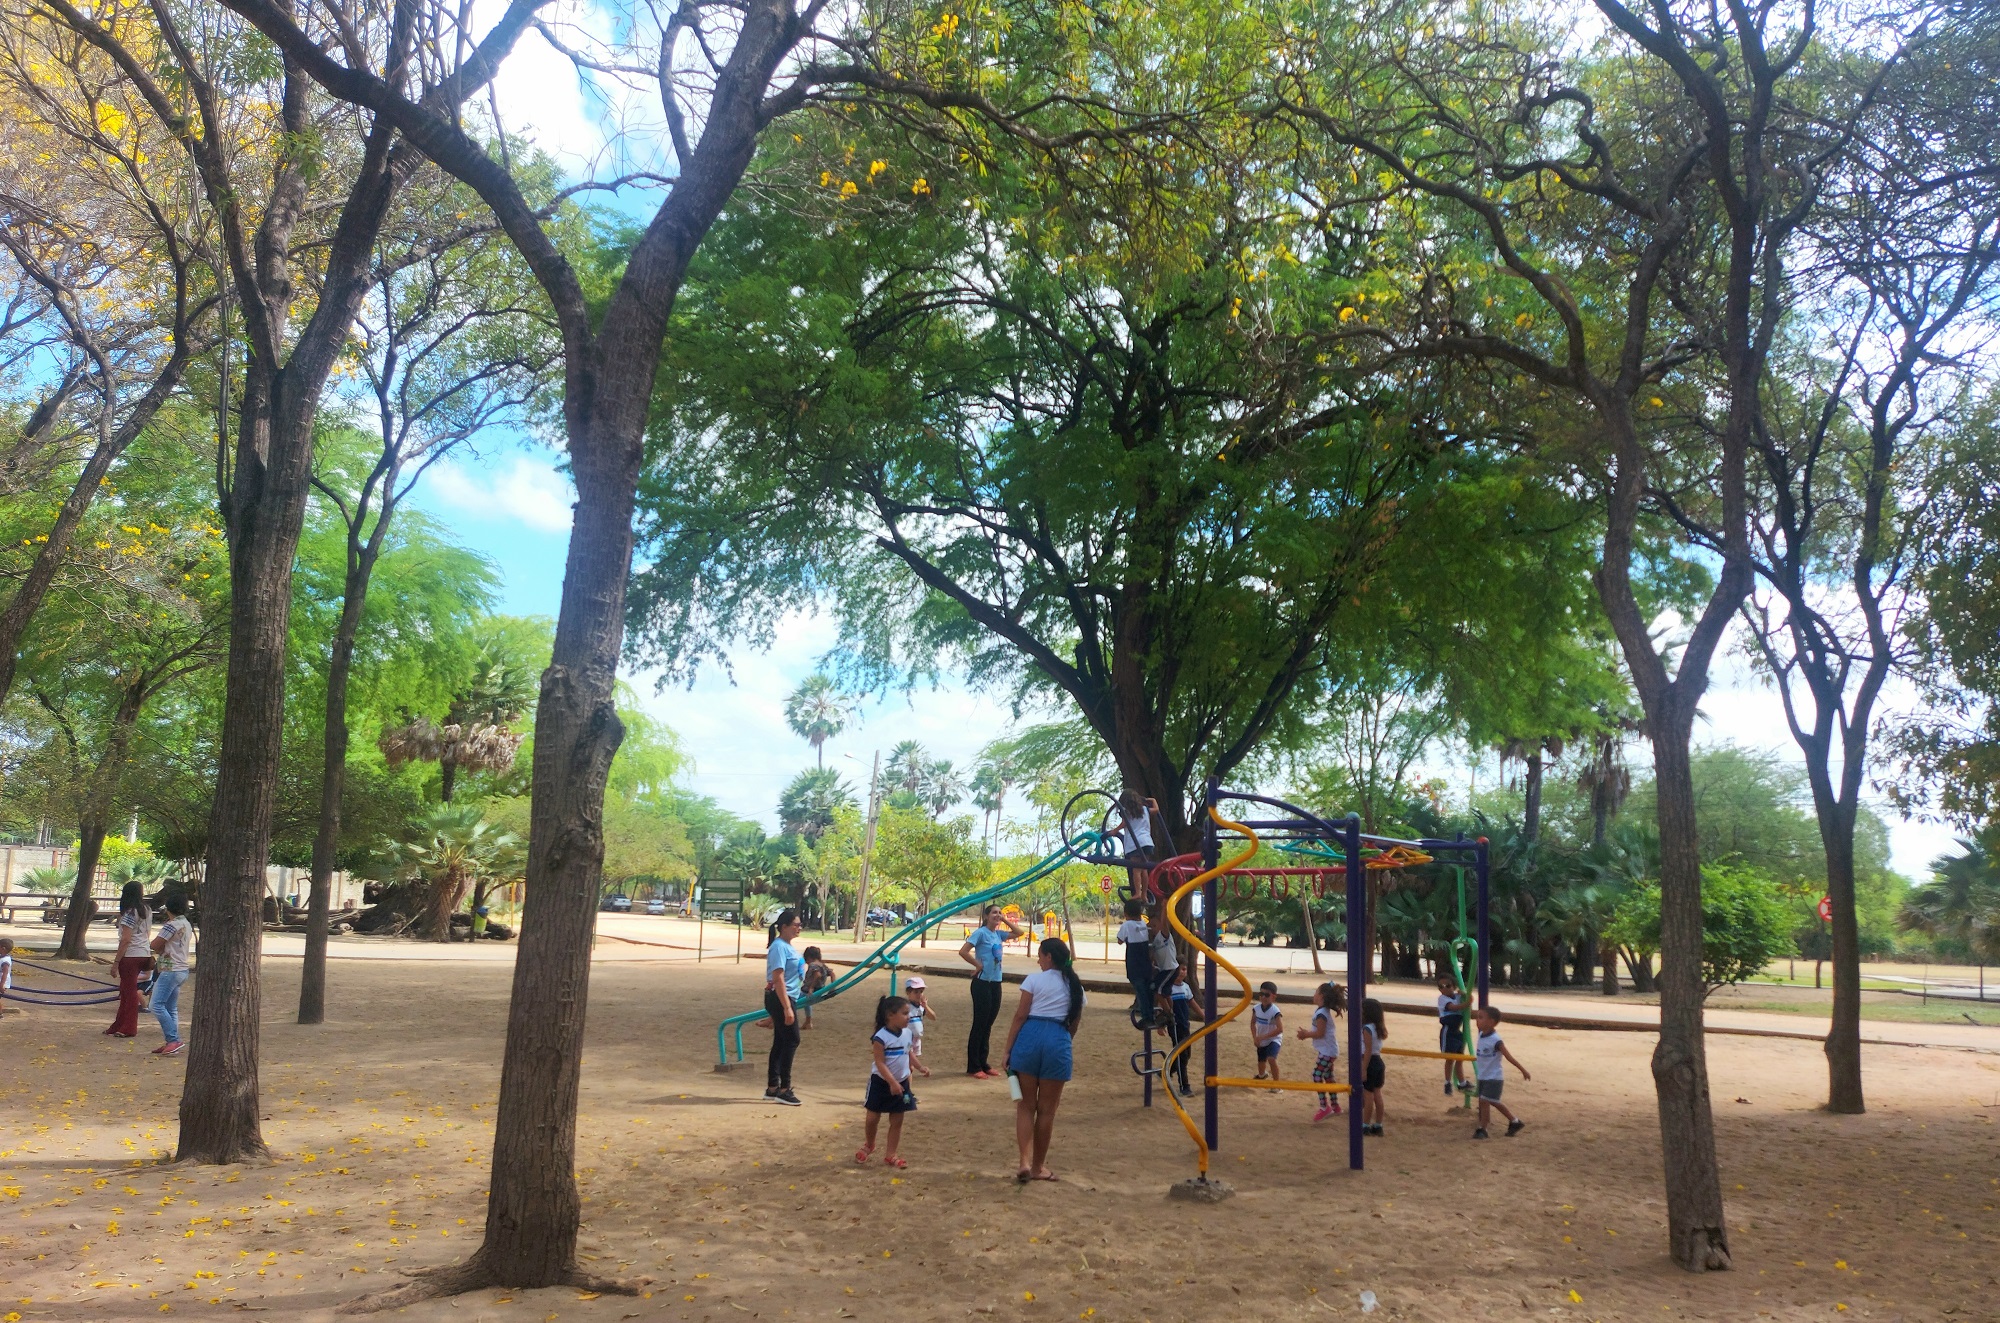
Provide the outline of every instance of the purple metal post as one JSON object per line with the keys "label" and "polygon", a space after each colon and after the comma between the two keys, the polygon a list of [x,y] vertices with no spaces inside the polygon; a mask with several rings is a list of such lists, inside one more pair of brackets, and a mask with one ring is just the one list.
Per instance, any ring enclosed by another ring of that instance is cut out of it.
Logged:
{"label": "purple metal post", "polygon": [[[1211,1156],[1219,1150],[1219,1091],[1206,1081],[1219,1073],[1218,1035],[1211,1033],[1204,1037],[1204,1135]],[[1213,869],[1219,861],[1219,837],[1211,811],[1218,802],[1218,780],[1212,776],[1206,783],[1203,798],[1201,862],[1203,871]],[[1216,948],[1219,938],[1219,890],[1212,876],[1203,886],[1202,932],[1204,940],[1211,949]],[[1204,960],[1203,985],[1205,1024],[1213,1024],[1217,1015],[1217,989],[1218,967],[1213,957]]]}
{"label": "purple metal post", "polygon": [[1350,1089],[1348,1121],[1351,1170],[1364,1169],[1364,1141],[1361,1104],[1366,1064],[1362,1048],[1362,1010],[1368,979],[1368,967],[1372,954],[1367,948],[1367,895],[1366,870],[1362,856],[1359,816],[1349,815],[1342,845],[1345,854],[1346,906],[1345,921],[1349,1001],[1348,1052],[1350,1067]]}

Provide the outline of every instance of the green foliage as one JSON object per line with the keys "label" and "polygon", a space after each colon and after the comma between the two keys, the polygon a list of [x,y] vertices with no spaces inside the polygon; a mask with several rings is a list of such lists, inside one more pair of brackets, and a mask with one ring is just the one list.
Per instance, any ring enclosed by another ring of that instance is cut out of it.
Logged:
{"label": "green foliage", "polygon": [[1901,907],[1897,922],[1904,929],[1929,937],[1941,951],[1969,956],[1982,961],[2000,961],[2000,868],[1995,864],[1994,839],[2000,831],[1990,827],[1976,838],[1960,840],[1961,853],[1940,857],[1932,863],[1932,879],[1914,888]]}
{"label": "green foliage", "polygon": [[874,867],[884,886],[876,895],[882,901],[907,900],[919,912],[930,911],[951,898],[984,883],[990,872],[987,857],[974,840],[973,821],[968,815],[939,821],[922,809],[885,808],[879,818]]}
{"label": "green foliage", "polygon": [[852,808],[855,802],[854,791],[835,769],[814,768],[801,771],[782,791],[778,805],[779,818],[784,832],[801,835],[809,842],[816,841],[832,826],[838,808]]}
{"label": "green foliage", "polygon": [[37,867],[18,875],[17,880],[22,887],[29,891],[45,894],[66,894],[71,891],[76,880],[75,870],[50,867]]}
{"label": "green foliage", "polygon": [[[1703,951],[1702,958],[1703,979],[1709,990],[1738,983],[1753,976],[1791,949],[1791,919],[1776,883],[1747,866],[1707,865],[1702,870]],[[1619,902],[1607,935],[1613,940],[1640,950],[1658,950],[1660,933],[1660,893],[1656,879],[1632,888]]]}

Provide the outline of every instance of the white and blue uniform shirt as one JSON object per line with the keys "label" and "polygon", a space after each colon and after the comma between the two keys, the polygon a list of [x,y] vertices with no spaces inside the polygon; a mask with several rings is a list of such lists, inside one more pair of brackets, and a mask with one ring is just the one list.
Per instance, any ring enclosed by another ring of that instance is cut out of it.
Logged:
{"label": "white and blue uniform shirt", "polygon": [[1260,1048],[1282,1047],[1282,1035],[1278,1031],[1282,1008],[1275,1000],[1268,1008],[1260,1003],[1253,1004],[1252,1012],[1256,1041]]}
{"label": "white and blue uniform shirt", "polygon": [[[906,1084],[911,1074],[909,1056],[912,1034],[908,1025],[901,1032],[893,1031],[885,1027],[876,1031],[872,1036],[872,1040],[881,1046],[884,1060],[888,1070],[887,1080],[893,1084]],[[880,1073],[880,1068],[871,1064],[870,1074],[877,1077]]]}
{"label": "white and blue uniform shirt", "polygon": [[1503,1039],[1495,1032],[1481,1032],[1477,1035],[1475,1054],[1475,1076],[1479,1081],[1501,1081],[1504,1077],[1504,1064],[1501,1054]]}

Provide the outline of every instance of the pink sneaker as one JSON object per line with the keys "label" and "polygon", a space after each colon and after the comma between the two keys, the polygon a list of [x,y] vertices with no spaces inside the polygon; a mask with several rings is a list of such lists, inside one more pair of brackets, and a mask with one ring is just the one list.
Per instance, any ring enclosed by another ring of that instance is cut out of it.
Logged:
{"label": "pink sneaker", "polygon": [[1312,1117],[1312,1121],[1316,1123],[1324,1120],[1335,1113],[1335,1108],[1330,1105],[1320,1107]]}

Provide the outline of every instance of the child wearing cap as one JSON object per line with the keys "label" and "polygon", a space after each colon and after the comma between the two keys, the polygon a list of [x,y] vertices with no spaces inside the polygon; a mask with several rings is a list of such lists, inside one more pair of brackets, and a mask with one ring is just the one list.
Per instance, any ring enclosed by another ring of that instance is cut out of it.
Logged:
{"label": "child wearing cap", "polygon": [[909,1026],[911,1033],[910,1062],[917,1073],[927,1078],[932,1074],[922,1060],[922,1050],[925,1022],[936,1019],[935,1012],[928,1006],[926,982],[921,976],[913,976],[906,981],[905,990],[910,1007]]}

